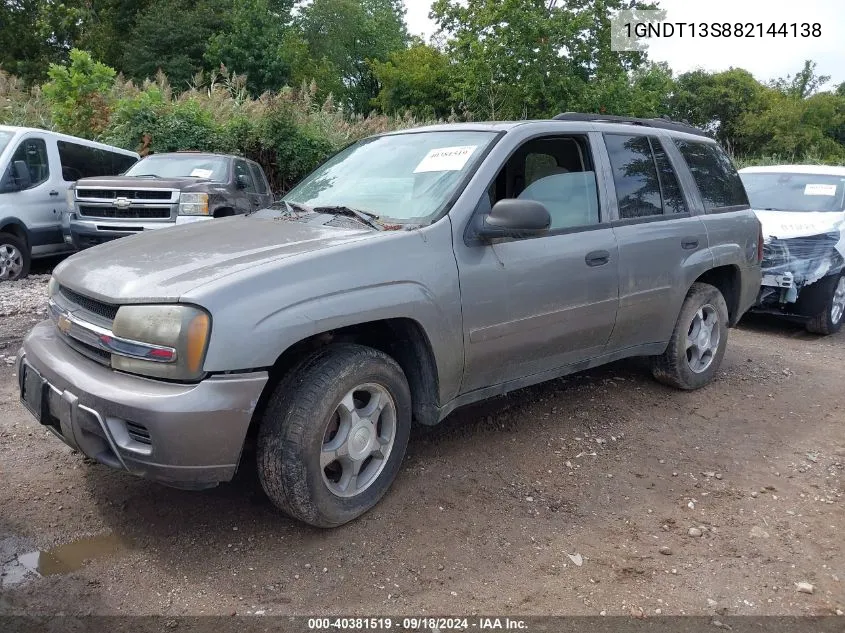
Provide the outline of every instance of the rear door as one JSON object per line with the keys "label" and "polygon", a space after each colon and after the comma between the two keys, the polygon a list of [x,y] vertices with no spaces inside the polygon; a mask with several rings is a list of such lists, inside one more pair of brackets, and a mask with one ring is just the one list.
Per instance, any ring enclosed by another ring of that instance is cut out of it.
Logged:
{"label": "rear door", "polygon": [[672,333],[682,304],[692,280],[711,267],[712,261],[705,226],[684,193],[677,175],[677,171],[664,146],[661,135],[655,134],[605,133],[604,137],[609,165],[613,176],[611,185],[615,191],[616,218],[613,227],[619,250],[619,309],[615,328],[608,345],[609,350],[619,350],[668,341]]}
{"label": "rear door", "polygon": [[246,161],[242,159],[235,159],[235,179],[236,185],[245,197],[248,211],[260,209],[262,199],[257,190],[253,176]]}
{"label": "rear door", "polygon": [[273,203],[273,199],[268,182],[262,169],[258,164],[250,161],[249,164],[250,170],[253,176],[253,180],[256,188],[259,199],[259,207],[265,207],[269,206]]}

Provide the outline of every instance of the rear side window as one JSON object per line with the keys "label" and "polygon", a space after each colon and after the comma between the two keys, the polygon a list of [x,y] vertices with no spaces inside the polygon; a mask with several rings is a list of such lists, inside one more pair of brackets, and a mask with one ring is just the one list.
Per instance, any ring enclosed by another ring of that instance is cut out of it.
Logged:
{"label": "rear side window", "polygon": [[688,210],[686,204],[677,176],[661,143],[654,139],[650,139],[658,171],[662,191],[664,213],[668,215],[673,214],[686,213]]}
{"label": "rear side window", "polygon": [[235,163],[235,173],[237,181],[244,183],[244,190],[248,193],[255,193],[256,191],[252,176],[250,173],[249,168],[246,162],[242,160],[237,160]]}
{"label": "rear side window", "polygon": [[66,141],[57,141],[63,180],[71,182],[87,177],[112,176],[121,174],[138,161],[135,157],[130,156]]}
{"label": "rear side window", "polygon": [[658,173],[650,143],[648,137],[607,134],[605,140],[611,163],[618,202],[620,219],[631,219],[663,215],[663,210]]}
{"label": "rear side window", "polygon": [[713,143],[703,143],[676,139],[675,143],[685,160],[696,183],[707,212],[727,208],[750,205],[742,182],[735,168],[726,154],[719,146]]}
{"label": "rear side window", "polygon": [[256,164],[250,162],[249,166],[252,173],[253,179],[255,185],[256,191],[260,194],[268,194],[266,182],[263,176],[263,173],[260,167]]}
{"label": "rear side window", "polygon": [[42,138],[30,138],[21,142],[11,159],[10,164],[11,165],[18,161],[23,161],[26,165],[30,175],[31,183],[29,188],[35,187],[48,180],[50,174],[46,143]]}

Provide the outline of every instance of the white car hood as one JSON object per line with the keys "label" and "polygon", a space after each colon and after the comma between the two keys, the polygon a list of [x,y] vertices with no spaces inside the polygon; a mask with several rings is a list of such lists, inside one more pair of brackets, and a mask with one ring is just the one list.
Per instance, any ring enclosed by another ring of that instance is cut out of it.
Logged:
{"label": "white car hood", "polygon": [[803,237],[831,232],[837,230],[842,231],[845,223],[845,212],[802,212],[754,210],[762,225],[764,238],[790,239],[797,237]]}

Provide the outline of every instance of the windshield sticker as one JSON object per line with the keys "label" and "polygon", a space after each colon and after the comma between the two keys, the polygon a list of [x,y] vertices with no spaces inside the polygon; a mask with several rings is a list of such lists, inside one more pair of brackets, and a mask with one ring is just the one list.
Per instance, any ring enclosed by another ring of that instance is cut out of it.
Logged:
{"label": "windshield sticker", "polygon": [[442,148],[437,148],[430,150],[416,168],[413,173],[437,172],[446,171],[458,171],[462,170],[477,147],[477,145],[471,146],[461,146]]}
{"label": "windshield sticker", "polygon": [[804,195],[809,196],[836,196],[837,185],[833,184],[807,184],[804,191]]}
{"label": "windshield sticker", "polygon": [[202,178],[210,178],[214,170],[206,169],[202,169],[198,168],[193,170],[190,174],[191,177]]}

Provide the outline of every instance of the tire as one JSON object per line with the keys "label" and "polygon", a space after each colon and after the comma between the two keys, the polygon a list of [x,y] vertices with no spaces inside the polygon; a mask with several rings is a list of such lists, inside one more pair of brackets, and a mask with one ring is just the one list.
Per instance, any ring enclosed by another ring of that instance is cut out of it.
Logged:
{"label": "tire", "polygon": [[[663,354],[652,358],[652,373],[657,381],[685,391],[699,389],[712,381],[721,364],[727,346],[729,317],[726,303],[720,291],[710,284],[694,283],[688,293],[682,307],[667,349]],[[709,326],[710,334],[709,338],[702,328]]]}
{"label": "tire", "polygon": [[29,272],[31,260],[29,250],[24,240],[10,233],[0,232],[0,281],[8,281],[21,279],[27,276]]}
{"label": "tire", "polygon": [[805,327],[809,332],[822,335],[833,335],[841,329],[845,315],[845,276],[841,273],[828,276],[802,290],[797,307],[799,313],[809,317]]}
{"label": "tire", "polygon": [[[265,492],[274,505],[290,516],[310,525],[323,528],[336,527],[358,518],[376,505],[387,491],[398,473],[407,446],[411,423],[411,397],[407,379],[397,362],[383,352],[359,345],[345,344],[326,348],[299,365],[290,376],[276,386],[260,422],[256,455],[259,478]],[[376,402],[382,404],[379,414],[371,411]],[[357,467],[360,471],[356,479],[351,478]]]}

